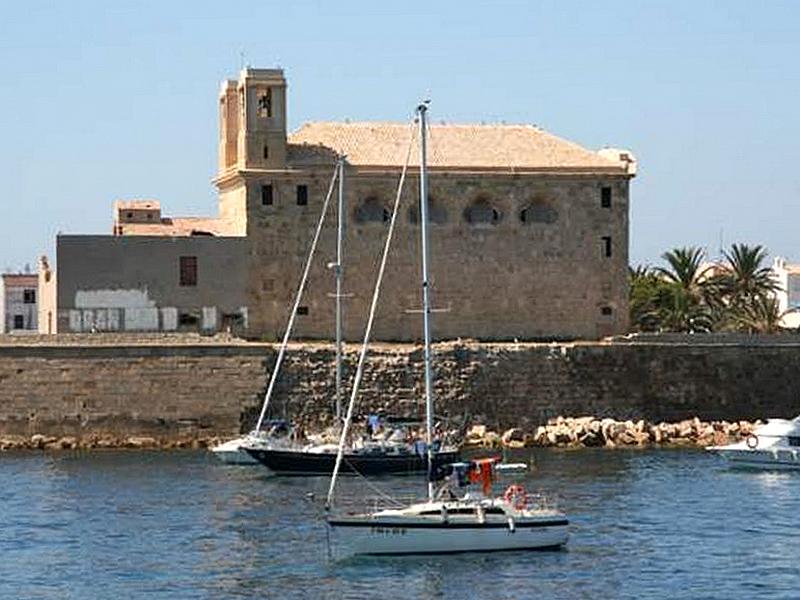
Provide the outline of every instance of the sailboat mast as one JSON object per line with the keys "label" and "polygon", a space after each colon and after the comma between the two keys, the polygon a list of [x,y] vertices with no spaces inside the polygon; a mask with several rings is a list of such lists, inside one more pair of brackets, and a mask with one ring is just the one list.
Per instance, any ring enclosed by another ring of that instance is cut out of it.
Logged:
{"label": "sailboat mast", "polygon": [[426,432],[428,487],[428,497],[432,502],[434,495],[434,487],[432,479],[433,455],[433,440],[432,427],[433,415],[431,349],[430,308],[430,290],[428,270],[429,255],[428,242],[428,195],[427,191],[426,152],[427,120],[426,122],[427,103],[423,103],[418,106],[420,137],[420,207],[422,283],[424,354],[425,393],[426,403]]}
{"label": "sailboat mast", "polygon": [[335,318],[336,338],[335,399],[335,412],[337,425],[341,422],[342,414],[341,399],[342,395],[342,291],[343,269],[343,250],[345,189],[344,174],[345,156],[341,155],[338,162],[339,180],[337,218],[337,255],[335,268],[336,290],[336,314]]}

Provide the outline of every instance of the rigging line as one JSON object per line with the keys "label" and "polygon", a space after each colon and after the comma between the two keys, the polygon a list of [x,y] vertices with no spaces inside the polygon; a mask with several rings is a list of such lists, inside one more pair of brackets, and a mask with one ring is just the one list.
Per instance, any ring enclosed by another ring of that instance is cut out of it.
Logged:
{"label": "rigging line", "polygon": [[332,196],[339,170],[338,161],[332,176],[327,194],[325,198],[312,242],[311,247],[304,269],[284,336],[269,382],[255,430],[256,433],[260,432],[261,428],[285,353],[305,287],[316,248],[320,236],[330,200]]}
{"label": "rigging line", "polygon": [[404,184],[411,156],[415,135],[414,119],[410,124],[410,133],[408,147],[404,165],[402,169],[385,244],[371,303],[369,314],[354,381],[352,386],[350,399],[346,416],[340,438],[336,462],[332,476],[326,501],[326,508],[329,508],[332,502],[334,490],[344,451],[344,444],[347,436],[362,375],[368,346],[376,312],[381,286],[395,227]]}
{"label": "rigging line", "polygon": [[397,500],[388,493],[382,490],[381,488],[374,484],[354,467],[345,457],[343,460],[350,468],[353,473],[359,478],[363,480],[367,487],[374,491],[378,496],[398,506],[402,505]]}

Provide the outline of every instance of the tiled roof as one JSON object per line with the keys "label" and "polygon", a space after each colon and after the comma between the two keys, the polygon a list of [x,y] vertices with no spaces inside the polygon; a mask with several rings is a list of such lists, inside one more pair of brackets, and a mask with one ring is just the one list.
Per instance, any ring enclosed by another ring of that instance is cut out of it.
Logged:
{"label": "tiled roof", "polygon": [[160,210],[160,202],[157,200],[135,199],[137,200],[119,200],[115,201],[114,206],[115,211],[124,210]]}
{"label": "tiled roof", "polygon": [[[450,125],[432,124],[429,129],[428,164],[433,169],[448,169],[560,171],[628,173],[629,163],[601,155],[529,125]],[[404,163],[411,133],[414,129],[409,124],[375,122],[343,123],[339,122],[311,122],[289,135],[289,162],[294,166],[334,161],[336,153],[346,153],[349,164],[365,167],[401,167]],[[418,151],[415,143],[411,164],[418,164]]]}
{"label": "tiled roof", "polygon": [[12,287],[18,286],[23,287],[38,286],[38,274],[13,273],[1,274],[6,285]]}
{"label": "tiled roof", "polygon": [[160,223],[116,223],[116,235],[163,236],[172,236],[176,237],[209,234],[219,236],[229,235],[229,229],[224,221],[220,219],[196,217],[182,217],[178,218],[162,218]]}

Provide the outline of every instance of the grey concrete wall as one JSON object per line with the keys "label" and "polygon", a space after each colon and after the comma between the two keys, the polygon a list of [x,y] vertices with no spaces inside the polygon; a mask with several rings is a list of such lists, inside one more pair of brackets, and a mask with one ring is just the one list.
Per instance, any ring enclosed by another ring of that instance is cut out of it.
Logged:
{"label": "grey concrete wall", "polygon": [[[180,327],[180,314],[191,313],[199,319],[195,328],[213,331],[223,327],[223,315],[241,313],[246,321],[247,248],[245,239],[201,236],[181,237],[68,235],[57,237],[57,295],[59,332],[98,330],[172,330]],[[179,286],[179,261],[181,256],[197,256],[197,286]]]}
{"label": "grey concrete wall", "polygon": [[[546,339],[591,339],[627,331],[628,179],[622,176],[432,173],[430,184],[433,211],[439,218],[430,228],[433,303],[446,311],[435,316],[434,333],[437,339],[477,338],[483,340]],[[247,228],[253,277],[248,283],[252,334],[277,339],[281,335],[326,192],[331,170],[286,175],[253,176],[248,179]],[[345,291],[353,296],[346,299],[345,332],[349,340],[361,338],[388,224],[381,222],[357,222],[355,217],[363,200],[373,198],[391,211],[398,180],[397,174],[350,173],[347,180],[347,234],[345,244]],[[406,182],[392,253],[389,260],[375,333],[377,340],[412,341],[421,338],[419,307],[419,225],[413,214],[417,213],[418,180],[412,175]],[[309,314],[298,318],[298,337],[329,339],[333,334],[333,272],[325,266],[335,258],[335,214],[332,210],[322,236],[304,302]],[[465,218],[465,211],[481,198],[501,215],[497,224],[470,224]],[[535,203],[548,207],[548,222],[521,222],[520,212]],[[296,184],[309,185],[309,206],[296,206]],[[274,205],[262,206],[259,186],[267,183],[273,186]],[[601,207],[601,187],[612,187],[612,207]],[[612,257],[605,257],[603,236],[610,236]]]}

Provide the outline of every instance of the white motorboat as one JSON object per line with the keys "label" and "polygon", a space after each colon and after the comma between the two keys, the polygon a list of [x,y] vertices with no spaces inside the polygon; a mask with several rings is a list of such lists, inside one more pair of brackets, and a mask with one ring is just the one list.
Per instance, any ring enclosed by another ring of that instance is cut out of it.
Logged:
{"label": "white motorboat", "polygon": [[800,415],[791,420],[783,419],[769,419],[767,423],[757,428],[743,440],[737,443],[721,446],[712,446],[705,449],[724,457],[732,466],[752,468],[792,470],[800,470]]}
{"label": "white motorboat", "polygon": [[[327,521],[336,554],[372,555],[425,554],[556,548],[566,543],[568,536],[568,520],[564,514],[529,496],[520,485],[510,485],[501,497],[494,497],[491,490],[495,475],[503,470],[495,458],[447,465],[447,469],[436,468],[433,444],[433,385],[432,376],[430,280],[428,273],[428,201],[426,167],[426,103],[418,106],[420,141],[420,201],[422,317],[424,345],[424,368],[426,411],[427,499],[389,508],[337,513],[333,500],[336,482],[344,457],[344,448],[361,377],[388,252],[395,223],[408,161],[402,172],[372,301],[347,413],[342,429],[337,457],[326,501]],[[482,484],[480,494],[467,493],[459,498],[456,489],[478,482]],[[446,476],[448,480],[436,491],[435,482]]]}

